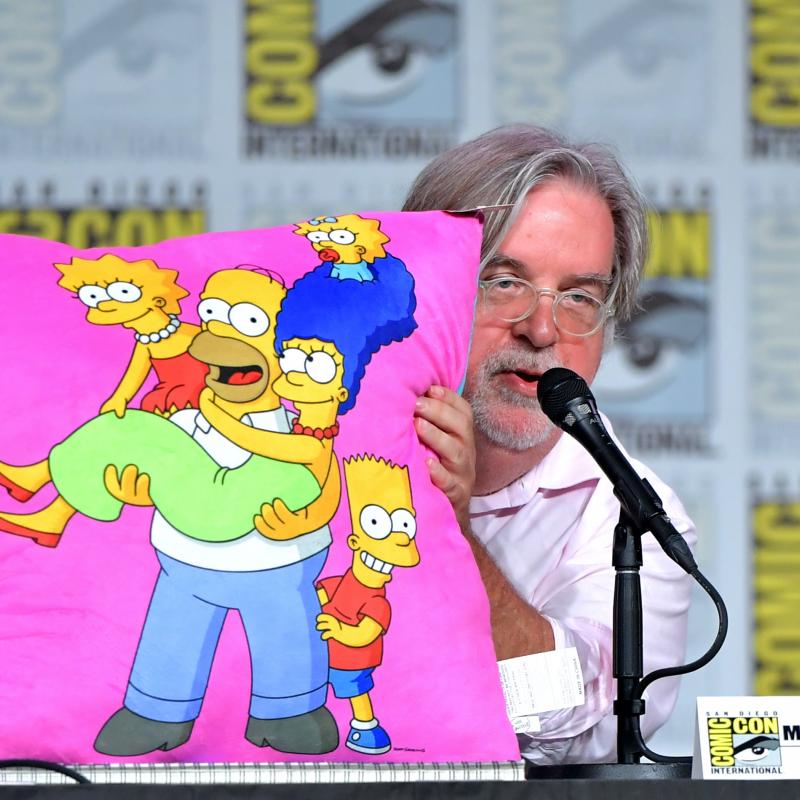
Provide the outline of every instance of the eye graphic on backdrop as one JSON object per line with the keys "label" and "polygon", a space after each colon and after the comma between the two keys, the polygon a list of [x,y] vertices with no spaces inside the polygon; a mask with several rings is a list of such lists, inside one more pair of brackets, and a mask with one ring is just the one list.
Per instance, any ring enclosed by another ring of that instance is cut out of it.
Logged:
{"label": "eye graphic on backdrop", "polygon": [[618,329],[616,341],[608,349],[594,385],[608,399],[621,399],[651,394],[672,380],[694,350],[705,342],[708,322],[707,303],[703,300],[683,295],[671,288],[652,291],[640,297],[641,311],[629,322]]}
{"label": "eye graphic on backdrop", "polygon": [[619,77],[639,84],[659,78],[674,66],[675,62],[695,53],[704,41],[702,25],[704,16],[699,9],[693,9],[685,5],[653,4],[645,0],[639,0],[618,11],[607,15],[600,23],[589,29],[573,42],[570,68],[574,73],[587,68],[596,69],[598,61],[607,60],[603,70],[615,69]]}
{"label": "eye graphic on backdrop", "polygon": [[455,9],[442,3],[434,8],[410,8],[394,2],[384,2],[356,19],[320,44],[317,82],[321,92],[336,101],[358,105],[392,101],[409,93],[422,83],[434,60],[453,48],[455,41]]}

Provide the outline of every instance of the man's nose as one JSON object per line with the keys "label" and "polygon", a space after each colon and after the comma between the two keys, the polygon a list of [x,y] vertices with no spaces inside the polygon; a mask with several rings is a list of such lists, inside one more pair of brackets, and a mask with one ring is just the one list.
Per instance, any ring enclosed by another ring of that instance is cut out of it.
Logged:
{"label": "man's nose", "polygon": [[512,331],[515,336],[525,338],[536,348],[545,348],[553,345],[558,340],[558,331],[555,325],[552,306],[555,298],[543,293],[539,298],[538,302],[528,317],[512,325]]}

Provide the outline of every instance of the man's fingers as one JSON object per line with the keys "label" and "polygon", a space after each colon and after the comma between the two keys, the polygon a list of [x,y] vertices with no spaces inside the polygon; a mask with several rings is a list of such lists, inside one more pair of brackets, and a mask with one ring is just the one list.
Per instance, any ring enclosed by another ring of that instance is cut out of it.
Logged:
{"label": "man's fingers", "polygon": [[448,496],[457,487],[457,482],[451,473],[443,467],[441,463],[434,458],[428,458],[427,464],[432,483]]}
{"label": "man's fingers", "polygon": [[450,468],[459,470],[467,464],[472,445],[471,439],[468,444],[459,438],[442,430],[427,420],[418,417],[415,421],[415,426],[420,442],[435,452],[439,458],[443,462]]}
{"label": "man's fingers", "polygon": [[[416,404],[415,415],[429,422],[445,432],[467,439],[472,438],[472,412],[469,403],[453,392],[442,387],[432,387],[428,394],[418,399]],[[435,389],[441,390],[433,395],[429,394]]]}

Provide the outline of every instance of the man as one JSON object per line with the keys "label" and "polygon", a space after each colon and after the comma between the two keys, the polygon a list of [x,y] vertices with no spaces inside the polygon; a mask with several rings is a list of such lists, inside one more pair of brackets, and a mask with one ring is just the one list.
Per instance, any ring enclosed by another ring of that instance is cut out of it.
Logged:
{"label": "man", "polygon": [[[417,428],[420,439],[439,456],[428,460],[432,481],[447,494],[474,553],[489,599],[496,652],[499,660],[574,646],[581,661],[586,695],[585,705],[540,715],[541,733],[521,736],[521,752],[535,763],[613,761],[616,754],[616,721],[612,709],[616,688],[612,672],[612,617],[614,574],[611,564],[613,530],[620,512],[609,481],[579,444],[550,423],[537,404],[537,380],[547,369],[563,365],[591,382],[599,366],[604,346],[612,338],[614,321],[630,316],[646,252],[646,226],[642,200],[614,156],[599,145],[574,146],[553,132],[535,126],[513,126],[493,131],[442,154],[419,175],[407,199],[405,210],[453,209],[512,204],[510,209],[487,213],[482,254],[481,288],[464,391],[465,400],[437,385],[417,402]],[[690,581],[647,534],[643,539],[644,671],[683,662]],[[665,721],[676,700],[677,680],[659,681],[650,687],[641,729],[646,737]],[[633,466],[653,484],[676,528],[693,544],[694,528],[674,493],[640,463]]]}

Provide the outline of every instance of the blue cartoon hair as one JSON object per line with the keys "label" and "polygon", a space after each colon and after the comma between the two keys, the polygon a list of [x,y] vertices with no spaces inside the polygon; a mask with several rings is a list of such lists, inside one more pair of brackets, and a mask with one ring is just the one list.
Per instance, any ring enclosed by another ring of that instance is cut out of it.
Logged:
{"label": "blue cartoon hair", "polygon": [[315,338],[332,343],[344,358],[343,385],[348,391],[348,398],[340,406],[339,413],[343,414],[354,406],[367,363],[380,347],[408,337],[417,327],[413,314],[416,308],[413,277],[399,259],[388,254],[383,258],[378,258],[371,266],[375,279],[371,281],[342,280],[330,277],[331,265],[321,265],[297,280],[287,293],[276,319],[276,350],[279,356],[283,354],[283,343],[294,338],[306,339]]}

